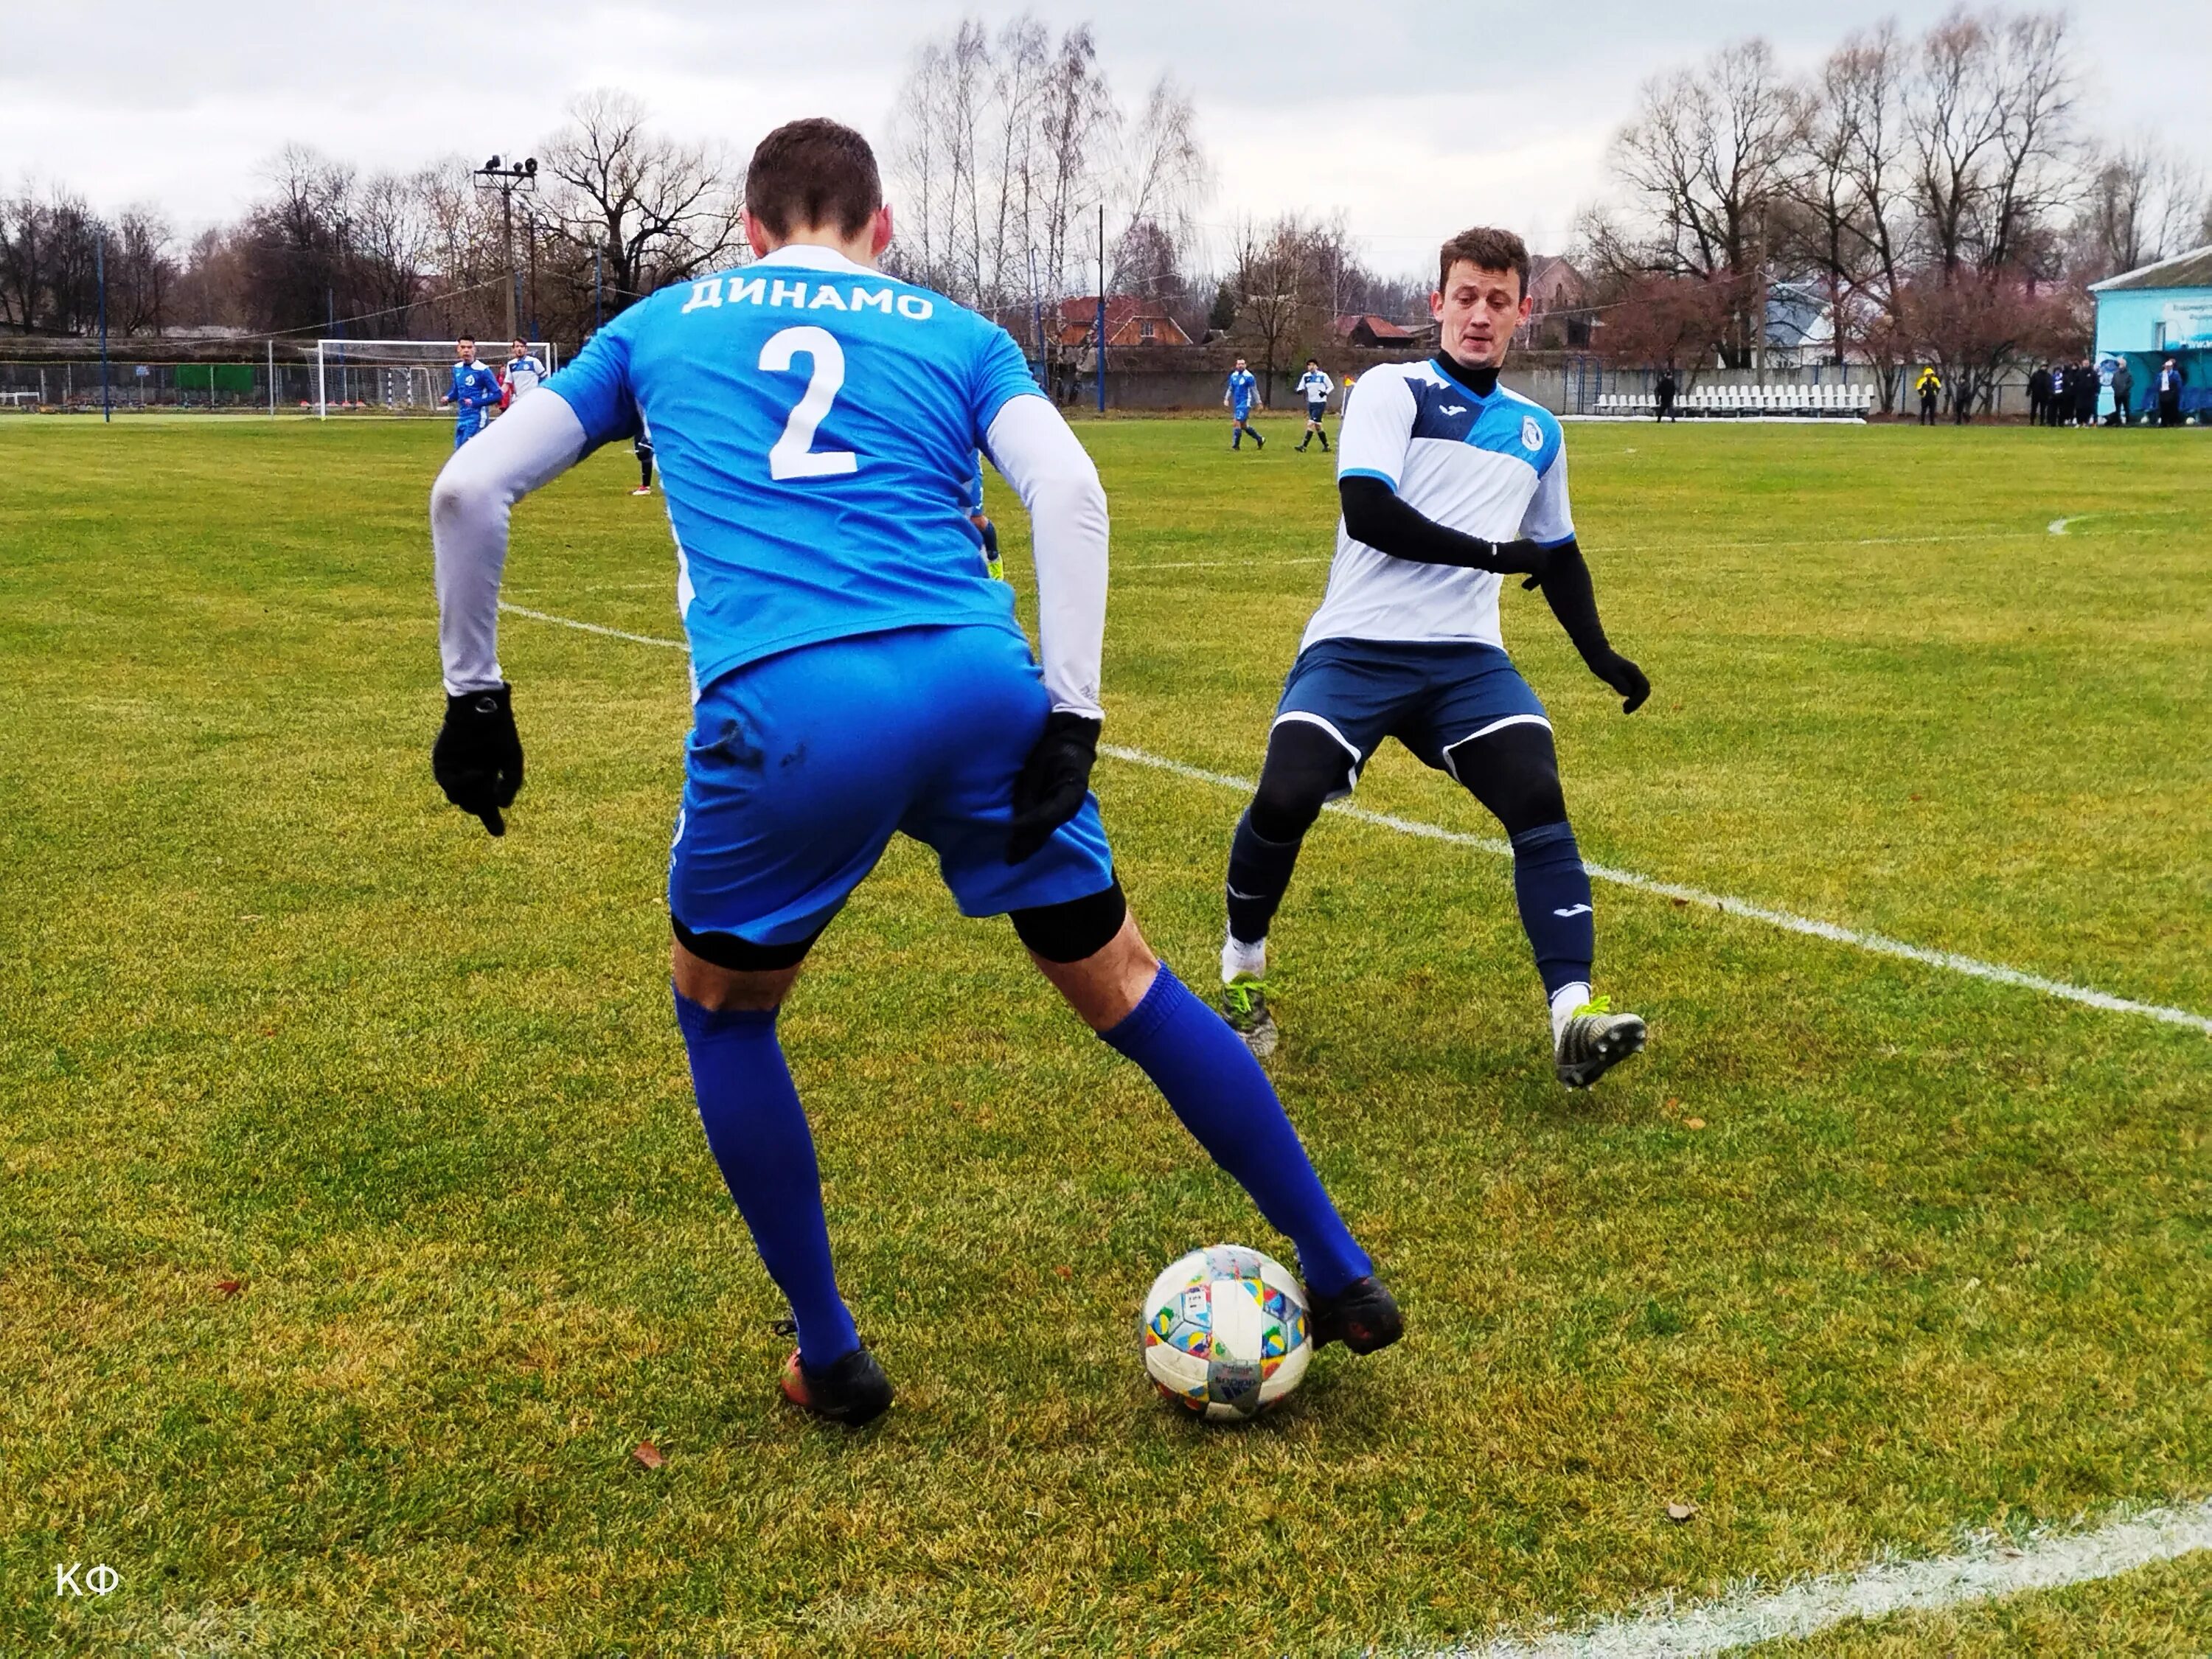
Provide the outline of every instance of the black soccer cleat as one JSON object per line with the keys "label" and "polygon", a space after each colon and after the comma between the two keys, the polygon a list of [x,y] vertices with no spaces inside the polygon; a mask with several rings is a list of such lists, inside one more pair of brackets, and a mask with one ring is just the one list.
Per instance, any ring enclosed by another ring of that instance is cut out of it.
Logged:
{"label": "black soccer cleat", "polygon": [[1308,1289],[1309,1328],[1316,1350],[1340,1340],[1356,1354],[1369,1354],[1398,1341],[1403,1334],[1403,1317],[1392,1295],[1372,1274],[1358,1279],[1334,1297],[1323,1297]]}
{"label": "black soccer cleat", "polygon": [[805,1365],[796,1350],[786,1362],[780,1383],[785,1397],[805,1411],[849,1428],[861,1428],[887,1412],[896,1396],[893,1385],[866,1344],[818,1370]]}
{"label": "black soccer cleat", "polygon": [[1638,1015],[1611,1012],[1608,1000],[1601,997],[1585,1004],[1571,1018],[1560,1035],[1555,1050],[1555,1073],[1560,1082],[1571,1089],[1587,1089],[1612,1067],[1644,1048],[1648,1037],[1647,1024]]}

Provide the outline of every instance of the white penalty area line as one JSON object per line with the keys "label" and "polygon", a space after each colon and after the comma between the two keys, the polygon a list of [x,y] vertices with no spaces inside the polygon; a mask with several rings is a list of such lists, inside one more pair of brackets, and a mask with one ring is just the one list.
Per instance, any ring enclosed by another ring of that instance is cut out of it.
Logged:
{"label": "white penalty area line", "polygon": [[[2212,1035],[2212,1018],[2179,1008],[2148,1004],[1953,952],[1939,951],[1747,902],[1742,900],[1592,863],[1584,866],[1593,879],[1713,909],[1786,931],[2069,1000],[2108,1012],[2137,1015]],[[1511,846],[1504,840],[1465,833],[1336,802],[1323,810],[1402,834],[1510,856]],[[1114,758],[1249,793],[1256,787],[1253,781],[1207,771],[1133,749],[1108,744],[1100,751]]]}
{"label": "white penalty area line", "polygon": [[1951,1607],[2106,1579],[2212,1548],[2212,1500],[2193,1504],[2139,1511],[2087,1532],[2036,1535],[2016,1546],[1987,1539],[1961,1554],[1920,1561],[1877,1563],[1852,1574],[1819,1577],[1771,1591],[1750,1586],[1717,1602],[1681,1609],[1666,1606],[1638,1616],[1604,1621],[1582,1632],[1498,1641],[1480,1647],[1455,1649],[1438,1659],[1683,1659],[1727,1653],[1776,1639],[1805,1638],[1848,1621]]}
{"label": "white penalty area line", "polygon": [[[2148,1004],[1952,952],[1934,950],[1622,870],[1590,863],[1585,866],[1592,878],[1765,924],[1776,928],[2082,1004],[2108,1012],[2140,1016],[2212,1035],[2212,1018],[2179,1008]],[[1510,856],[1510,842],[1334,802],[1324,810],[1407,836]],[[1104,744],[1099,752],[1109,757],[1249,794],[1256,787],[1253,780],[1215,773],[1124,746]],[[689,650],[685,641],[640,635],[501,602],[500,611],[597,635],[661,648]]]}

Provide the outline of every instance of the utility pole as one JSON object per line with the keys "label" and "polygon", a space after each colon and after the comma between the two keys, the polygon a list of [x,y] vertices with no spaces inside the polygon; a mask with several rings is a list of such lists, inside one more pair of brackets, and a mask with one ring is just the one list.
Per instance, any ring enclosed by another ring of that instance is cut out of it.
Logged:
{"label": "utility pole", "polygon": [[517,287],[521,280],[514,250],[514,196],[516,191],[535,191],[538,162],[533,157],[504,166],[501,156],[495,155],[472,173],[478,189],[498,191],[502,204],[503,248],[507,277],[504,284],[507,332],[510,341],[519,334]]}
{"label": "utility pole", "polygon": [[1098,411],[1103,415],[1107,408],[1106,385],[1107,323],[1104,228],[1104,206],[1102,201],[1098,208],[1098,294],[1096,320],[1097,344],[1096,391]]}
{"label": "utility pole", "polygon": [[601,249],[595,245],[593,250],[594,334],[603,325],[602,255]]}
{"label": "utility pole", "polygon": [[112,422],[112,404],[109,368],[106,291],[104,261],[105,235],[104,230],[96,242],[95,258],[98,298],[101,373],[101,396],[104,422]]}

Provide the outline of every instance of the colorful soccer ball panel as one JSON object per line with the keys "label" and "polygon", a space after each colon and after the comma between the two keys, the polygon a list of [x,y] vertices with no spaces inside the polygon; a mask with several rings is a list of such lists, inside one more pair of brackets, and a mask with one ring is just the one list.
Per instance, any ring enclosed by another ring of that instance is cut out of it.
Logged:
{"label": "colorful soccer ball panel", "polygon": [[1144,1357],[1148,1371],[1164,1395],[1214,1420],[1248,1420],[1292,1391],[1302,1379],[1310,1356],[1308,1316],[1298,1282],[1286,1269],[1260,1252],[1225,1243],[1193,1252],[1172,1264],[1156,1279],[1139,1312]]}

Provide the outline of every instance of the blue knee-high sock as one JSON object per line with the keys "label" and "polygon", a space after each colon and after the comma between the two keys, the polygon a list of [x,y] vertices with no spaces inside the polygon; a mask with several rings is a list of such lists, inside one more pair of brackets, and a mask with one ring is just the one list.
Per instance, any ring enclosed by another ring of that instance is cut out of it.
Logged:
{"label": "blue knee-high sock", "polygon": [[1227,909],[1231,936],[1246,945],[1257,945],[1265,939],[1269,926],[1291,880],[1302,843],[1297,839],[1281,843],[1263,838],[1252,825],[1249,809],[1239,819],[1233,836],[1226,881]]}
{"label": "blue knee-high sock", "polygon": [[1570,825],[1563,822],[1527,830],[1510,837],[1515,856],[1515,883],[1518,908],[1548,997],[1571,983],[1590,983],[1595,943],[1591,886]]}
{"label": "blue knee-high sock", "polygon": [[687,1048],[699,1113],[709,1145],[769,1273],[788,1300],[798,1328],[803,1363],[819,1369],[859,1346],[857,1331],[836,1285],[811,1134],[776,1036],[775,1011],[710,1011],[678,993],[675,998],[677,1018]]}
{"label": "blue knee-high sock", "polygon": [[1307,1284],[1318,1294],[1333,1296],[1373,1267],[1338,1215],[1271,1085],[1244,1042],[1163,964],[1146,996],[1125,1019],[1101,1036],[1144,1070],[1205,1151],[1249,1192],[1267,1220],[1294,1242]]}

